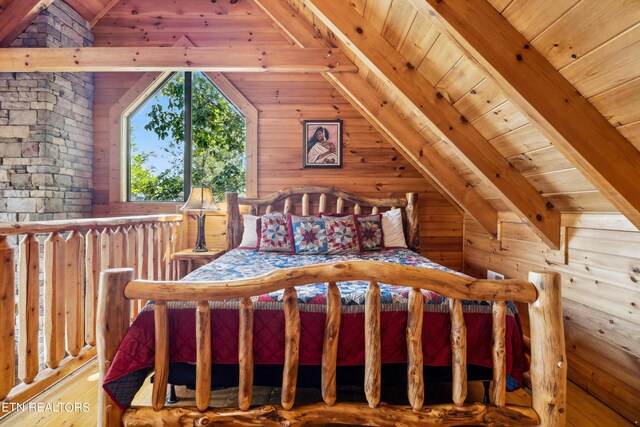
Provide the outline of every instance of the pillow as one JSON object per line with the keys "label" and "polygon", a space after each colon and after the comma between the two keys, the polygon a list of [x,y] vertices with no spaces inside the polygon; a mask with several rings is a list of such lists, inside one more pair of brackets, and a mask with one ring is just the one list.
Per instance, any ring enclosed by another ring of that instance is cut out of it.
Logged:
{"label": "pillow", "polygon": [[282,213],[277,212],[277,213],[266,214],[261,217],[259,249],[262,252],[293,252],[292,238],[289,232],[289,228],[287,224],[287,217]]}
{"label": "pillow", "polygon": [[372,251],[384,249],[382,223],[382,214],[373,214],[371,215],[354,215],[356,221],[361,251]]}
{"label": "pillow", "polygon": [[398,208],[382,213],[382,226],[384,247],[388,249],[391,248],[407,248],[403,229],[402,214],[401,209]]}
{"label": "pillow", "polygon": [[244,226],[244,230],[241,243],[238,248],[241,249],[258,249],[258,235],[260,231],[260,217],[252,215],[246,214],[243,216]]}
{"label": "pillow", "polygon": [[292,237],[294,253],[299,254],[326,254],[328,249],[327,235],[324,222],[321,218],[313,216],[300,216],[288,214],[289,232]]}
{"label": "pillow", "polygon": [[360,252],[360,248],[357,229],[353,215],[351,215],[337,217],[331,216],[323,216],[327,237],[328,247],[327,254],[338,254],[355,253]]}

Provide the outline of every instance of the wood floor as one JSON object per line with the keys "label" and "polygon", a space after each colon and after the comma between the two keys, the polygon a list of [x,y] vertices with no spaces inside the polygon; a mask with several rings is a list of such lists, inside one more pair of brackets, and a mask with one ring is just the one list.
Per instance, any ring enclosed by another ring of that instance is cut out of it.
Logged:
{"label": "wood floor", "polygon": [[[66,426],[95,426],[97,417],[96,413],[98,382],[98,370],[96,361],[93,361],[60,383],[35,398],[35,402],[51,403],[55,405],[59,403],[79,403],[88,405],[89,411],[83,412],[84,406],[80,411],[66,412],[40,412],[14,413],[0,419],[0,426],[49,426],[53,427]],[[568,384],[567,427],[605,426],[610,427],[620,426],[629,427],[634,425],[572,383]],[[279,397],[279,390],[265,387],[256,389],[254,396],[259,403],[276,402]],[[507,402],[513,404],[530,405],[530,396],[524,390],[508,393]],[[234,404],[234,399],[232,393],[226,391],[213,393],[212,402],[217,405]],[[150,402],[151,388],[147,382],[134,401],[134,404],[145,405]],[[480,401],[482,396],[482,387],[480,383],[469,383],[469,400]],[[193,400],[193,394],[188,391],[179,389],[178,393],[181,397],[180,405],[189,404],[189,400]]]}

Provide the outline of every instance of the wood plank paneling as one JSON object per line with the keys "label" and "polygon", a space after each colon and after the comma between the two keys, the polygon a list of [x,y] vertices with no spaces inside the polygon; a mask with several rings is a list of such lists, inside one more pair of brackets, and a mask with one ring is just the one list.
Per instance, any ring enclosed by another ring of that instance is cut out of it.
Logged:
{"label": "wood plank paneling", "polygon": [[510,216],[501,216],[501,242],[491,241],[472,220],[465,220],[465,268],[468,273],[485,274],[487,268],[503,273],[509,278],[525,278],[529,269],[546,269],[561,272],[567,350],[570,378],[632,421],[640,417],[640,333],[640,240],[640,232],[631,228],[616,228],[614,218],[626,222],[621,215],[591,214],[563,216],[564,248],[560,251],[548,251],[527,227]]}

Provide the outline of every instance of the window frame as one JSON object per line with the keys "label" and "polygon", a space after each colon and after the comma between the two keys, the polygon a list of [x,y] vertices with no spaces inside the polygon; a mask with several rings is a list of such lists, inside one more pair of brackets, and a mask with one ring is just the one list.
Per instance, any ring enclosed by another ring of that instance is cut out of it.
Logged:
{"label": "window frame", "polygon": [[[120,153],[119,177],[120,187],[119,195],[113,194],[113,186],[110,185],[109,197],[110,203],[123,203],[140,205],[167,204],[178,205],[182,202],[168,201],[152,201],[142,202],[130,201],[130,143],[129,139],[130,131],[130,119],[149,98],[155,95],[168,80],[174,75],[176,71],[168,71],[161,73],[146,73],[130,88],[110,110],[110,122],[118,127],[118,144],[121,148]],[[246,174],[245,191],[248,196],[257,196],[257,181],[258,111],[236,87],[220,72],[202,72],[221,93],[244,115],[246,129],[245,142]],[[188,197],[188,190],[185,184],[185,197]],[[116,132],[111,132],[114,139]],[[192,73],[200,71],[195,69]]]}

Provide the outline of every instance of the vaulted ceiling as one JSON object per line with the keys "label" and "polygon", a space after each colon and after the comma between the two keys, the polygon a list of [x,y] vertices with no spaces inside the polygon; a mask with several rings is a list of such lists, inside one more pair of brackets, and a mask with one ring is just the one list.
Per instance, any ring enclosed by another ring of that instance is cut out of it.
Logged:
{"label": "vaulted ceiling", "polygon": [[[241,0],[232,6],[228,0],[158,0],[68,0],[93,26],[97,46],[170,46],[184,34],[197,46],[339,46],[358,67],[358,74],[325,73],[325,78],[362,112],[417,169],[440,186],[490,233],[496,234],[496,212],[512,210],[522,217],[543,240],[555,247],[559,241],[559,212],[623,212],[636,226],[640,226],[640,192],[635,191],[640,177],[640,0],[489,0],[485,7],[467,8],[461,0],[280,0]],[[11,0],[0,0],[0,21],[4,10],[11,6]]]}

